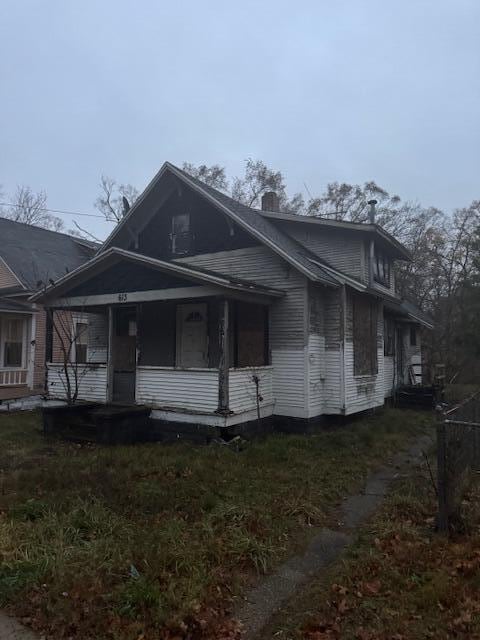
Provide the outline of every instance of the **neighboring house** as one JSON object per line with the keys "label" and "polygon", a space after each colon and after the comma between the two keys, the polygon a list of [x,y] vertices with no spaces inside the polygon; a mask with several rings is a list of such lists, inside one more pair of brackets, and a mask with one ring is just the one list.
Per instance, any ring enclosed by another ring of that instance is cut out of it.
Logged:
{"label": "neighboring house", "polygon": [[47,316],[42,306],[28,302],[28,298],[36,291],[47,286],[50,280],[56,280],[86,262],[93,254],[92,246],[77,238],[0,217],[0,402],[33,395],[43,394],[45,390],[45,366],[47,335]]}
{"label": "neighboring house", "polygon": [[[257,399],[261,415],[311,420],[327,414],[351,414],[380,406],[401,383],[422,379],[420,327],[431,327],[430,321],[413,305],[404,303],[395,293],[394,261],[411,259],[406,248],[377,225],[344,222],[278,213],[278,201],[275,193],[264,194],[261,211],[244,206],[167,162],[92,259],[32,299],[80,314],[89,325],[86,364],[79,382],[79,398],[103,402],[136,403],[152,407],[152,417],[172,422],[227,426],[257,419]],[[62,397],[65,380],[61,364],[49,364],[48,384],[50,395]]]}

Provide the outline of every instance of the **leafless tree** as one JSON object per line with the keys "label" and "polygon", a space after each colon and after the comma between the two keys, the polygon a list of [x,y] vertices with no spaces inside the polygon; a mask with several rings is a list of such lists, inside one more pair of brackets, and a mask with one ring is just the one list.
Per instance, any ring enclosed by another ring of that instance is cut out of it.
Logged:
{"label": "leafless tree", "polygon": [[15,194],[9,199],[10,203],[3,207],[2,214],[5,217],[18,222],[42,227],[56,231],[62,231],[64,227],[63,221],[59,218],[48,212],[47,203],[47,195],[43,190],[36,193],[28,186],[23,185],[17,187]]}
{"label": "leafless tree", "polygon": [[228,192],[228,180],[227,180],[225,168],[215,164],[210,166],[203,164],[197,166],[191,163],[184,162],[182,167],[184,171],[208,185],[213,187],[221,191]]}
{"label": "leafless tree", "polygon": [[130,184],[117,183],[114,179],[107,177],[109,176],[102,175],[100,183],[101,193],[95,203],[96,208],[102,213],[107,221],[112,222],[119,222],[138,197],[138,190]]}

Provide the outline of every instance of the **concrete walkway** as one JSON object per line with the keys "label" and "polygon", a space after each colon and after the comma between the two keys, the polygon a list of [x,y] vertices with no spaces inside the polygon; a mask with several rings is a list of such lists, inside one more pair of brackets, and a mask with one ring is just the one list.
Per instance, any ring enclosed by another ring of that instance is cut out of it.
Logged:
{"label": "concrete walkway", "polygon": [[417,465],[422,461],[423,451],[428,450],[432,443],[431,437],[425,435],[406,451],[396,455],[391,462],[369,477],[362,493],[348,497],[342,504],[339,511],[339,530],[323,529],[314,537],[304,554],[292,557],[288,560],[260,584],[249,592],[237,606],[234,615],[242,623],[245,640],[252,640],[257,637],[261,639],[261,631],[280,607],[305,583],[337,559],[347,546],[353,542],[357,528],[367,520],[382,503],[392,482],[400,473],[404,473],[413,465]]}
{"label": "concrete walkway", "polygon": [[14,619],[8,616],[4,613],[0,611],[0,640],[38,640],[38,637],[33,632],[22,625]]}

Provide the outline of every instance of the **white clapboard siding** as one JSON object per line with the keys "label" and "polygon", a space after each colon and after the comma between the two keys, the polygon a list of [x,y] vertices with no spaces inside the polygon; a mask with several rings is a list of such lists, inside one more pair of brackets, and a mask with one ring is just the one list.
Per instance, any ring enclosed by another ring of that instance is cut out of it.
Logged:
{"label": "white clapboard siding", "polygon": [[395,368],[395,362],[393,356],[384,356],[384,396],[385,398],[389,397],[393,395],[394,378]]}
{"label": "white clapboard siding", "polygon": [[325,365],[326,377],[324,393],[325,397],[324,411],[328,414],[337,414],[341,412],[343,408],[343,401],[341,385],[341,369],[343,365],[342,336],[342,320],[341,295],[340,291],[331,291],[325,297]]}
{"label": "white clapboard siding", "polygon": [[169,407],[202,412],[214,412],[218,406],[218,369],[176,369],[165,367],[144,366],[137,367],[136,378],[136,403],[159,407]]}
{"label": "white clapboard siding", "polygon": [[272,350],[273,380],[273,392],[275,399],[275,414],[278,415],[296,417],[307,417],[308,409],[306,405],[305,382],[305,349],[298,351]]}
{"label": "white clapboard siding", "polygon": [[246,279],[259,284],[278,288],[286,292],[285,297],[274,302],[270,308],[270,343],[272,349],[303,349],[305,341],[304,336],[304,319],[306,311],[307,298],[306,294],[307,280],[287,263],[266,247],[260,246],[193,256],[176,260],[235,277]]}
{"label": "white clapboard siding", "polygon": [[[107,396],[107,369],[106,365],[78,365],[78,399],[90,401],[106,402]],[[66,379],[62,364],[55,364],[49,363],[47,366],[47,375],[48,393],[50,397],[63,399],[66,398]],[[74,370],[71,366],[69,378],[74,385]]]}
{"label": "white clapboard siding", "polygon": [[103,314],[96,314],[88,313],[88,335],[87,356],[88,362],[97,363],[106,363],[108,356],[108,316]]}
{"label": "white clapboard siding", "polygon": [[274,400],[273,391],[273,367],[247,367],[249,368],[230,369],[229,376],[229,407],[232,412],[239,413],[256,409],[256,386],[253,380],[253,376],[258,376],[259,380],[259,394],[262,398],[260,405],[262,407],[269,405],[273,405]]}
{"label": "white clapboard siding", "polygon": [[309,413],[308,417],[312,418],[320,415],[324,412],[325,396],[326,372],[325,345],[325,337],[321,335],[310,334],[308,344],[308,407]]}

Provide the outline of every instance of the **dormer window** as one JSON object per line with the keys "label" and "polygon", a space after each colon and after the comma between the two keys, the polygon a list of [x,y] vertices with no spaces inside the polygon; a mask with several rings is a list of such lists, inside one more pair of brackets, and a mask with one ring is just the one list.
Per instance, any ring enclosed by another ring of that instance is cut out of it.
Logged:
{"label": "dormer window", "polygon": [[191,246],[190,213],[180,213],[182,214],[177,214],[172,217],[171,249],[173,255],[185,255],[189,253]]}
{"label": "dormer window", "polygon": [[373,272],[374,280],[380,284],[386,287],[390,287],[390,261],[388,257],[383,253],[376,248],[375,251],[373,265]]}

